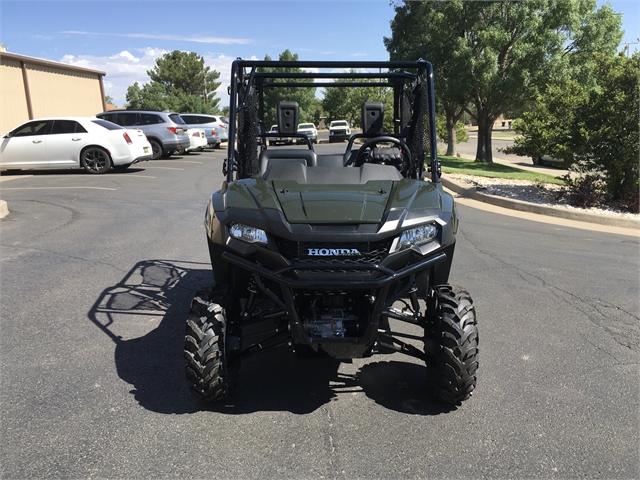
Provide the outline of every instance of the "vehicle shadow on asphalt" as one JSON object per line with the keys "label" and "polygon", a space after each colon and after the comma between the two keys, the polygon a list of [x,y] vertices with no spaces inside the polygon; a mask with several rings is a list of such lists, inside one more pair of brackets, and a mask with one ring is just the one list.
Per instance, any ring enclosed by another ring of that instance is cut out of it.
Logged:
{"label": "vehicle shadow on asphalt", "polygon": [[444,403],[437,400],[431,395],[426,377],[426,366],[413,363],[393,360],[368,363],[361,368],[358,374],[360,385],[366,395],[380,405],[392,410],[404,413],[418,415],[437,415],[450,412],[456,409],[456,406]]}
{"label": "vehicle shadow on asphalt", "polygon": [[431,396],[426,381],[425,366],[399,361],[381,361],[366,364],[354,375],[339,372],[341,361],[332,359],[318,359],[298,358],[291,352],[281,350],[245,361],[242,365],[239,382],[233,395],[222,405],[202,406],[208,410],[229,414],[244,414],[259,411],[286,411],[296,414],[307,414],[338,397],[363,394],[383,407],[402,413],[417,415],[436,415],[453,411],[455,407],[439,402]]}
{"label": "vehicle shadow on asphalt", "polygon": [[146,260],[137,263],[119,283],[104,290],[88,313],[88,319],[115,343],[115,367],[120,378],[133,386],[131,393],[143,408],[162,414],[188,414],[204,410],[233,415],[265,411],[286,411],[296,414],[311,413],[337,397],[362,393],[383,407],[406,414],[435,415],[450,411],[451,407],[436,401],[429,394],[425,376],[424,366],[400,361],[375,361],[365,365],[355,374],[344,374],[339,371],[342,362],[332,359],[300,358],[285,348],[258,355],[244,360],[241,367],[240,380],[233,394],[222,403],[211,405],[197,399],[189,391],[185,377],[185,362],[183,356],[185,324],[192,298],[197,290],[213,281],[213,275],[208,264],[166,260]]}
{"label": "vehicle shadow on asphalt", "polygon": [[205,264],[166,260],[145,260],[137,263],[117,284],[105,289],[89,311],[88,318],[115,343],[115,365],[120,378],[134,387],[131,391],[140,405],[149,410],[160,413],[175,414],[193,413],[200,410],[197,400],[191,396],[186,385],[183,355],[185,331],[185,320],[195,290],[213,281],[212,270]]}

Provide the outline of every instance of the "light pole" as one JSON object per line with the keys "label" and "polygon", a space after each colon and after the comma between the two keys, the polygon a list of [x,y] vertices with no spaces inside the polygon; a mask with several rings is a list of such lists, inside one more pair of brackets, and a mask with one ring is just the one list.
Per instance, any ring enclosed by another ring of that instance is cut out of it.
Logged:
{"label": "light pole", "polygon": [[637,38],[637,41],[633,42],[626,42],[624,43],[626,52],[627,52],[627,58],[629,58],[630,45],[640,44],[640,38]]}

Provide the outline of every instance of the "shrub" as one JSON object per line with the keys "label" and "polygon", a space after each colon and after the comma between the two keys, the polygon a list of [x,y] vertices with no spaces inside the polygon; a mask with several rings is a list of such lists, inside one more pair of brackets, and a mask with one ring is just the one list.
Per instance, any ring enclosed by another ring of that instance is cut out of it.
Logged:
{"label": "shrub", "polygon": [[640,213],[640,194],[638,186],[635,186],[627,191],[620,203],[622,208],[630,212],[635,213]]}
{"label": "shrub", "polygon": [[[438,139],[439,140],[444,143],[448,143],[448,133],[446,123],[445,121],[439,118],[436,118],[436,131]],[[460,121],[456,121],[456,143],[466,142],[469,140],[469,136],[465,128],[463,123]]]}
{"label": "shrub", "polygon": [[605,185],[600,176],[594,173],[583,173],[574,179],[570,173],[560,177],[566,182],[566,186],[558,193],[558,198],[564,198],[569,205],[580,208],[589,208],[601,206],[605,199]]}

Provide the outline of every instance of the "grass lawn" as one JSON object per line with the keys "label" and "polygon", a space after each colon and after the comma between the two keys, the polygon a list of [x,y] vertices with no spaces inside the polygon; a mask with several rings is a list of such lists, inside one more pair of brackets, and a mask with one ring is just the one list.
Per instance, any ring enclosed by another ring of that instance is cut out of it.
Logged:
{"label": "grass lawn", "polygon": [[545,183],[564,184],[564,181],[551,175],[524,170],[496,163],[484,163],[462,158],[439,155],[443,173],[450,173],[471,175],[498,178],[503,178],[523,180],[529,180],[534,182]]}

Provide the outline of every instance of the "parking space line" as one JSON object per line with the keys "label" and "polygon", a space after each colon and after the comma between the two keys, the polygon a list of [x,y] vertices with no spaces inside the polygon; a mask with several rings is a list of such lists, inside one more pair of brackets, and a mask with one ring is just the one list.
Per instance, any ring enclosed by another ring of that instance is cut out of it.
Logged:
{"label": "parking space line", "polygon": [[174,170],[178,170],[182,171],[185,170],[181,168],[165,167],[157,167],[153,166],[155,167],[144,167],[145,169],[149,168],[150,169],[163,169]]}
{"label": "parking space line", "polygon": [[13,176],[0,175],[0,182],[8,181],[12,180],[26,178],[34,176],[32,175],[11,175]]}
{"label": "parking space line", "polygon": [[[133,174],[127,175],[118,174],[117,177],[118,179],[123,178],[145,178],[154,179],[157,177],[153,176],[149,176]],[[112,175],[114,176],[108,176],[108,178],[116,177],[116,175]]]}
{"label": "parking space line", "polygon": [[100,187],[82,186],[78,187],[72,186],[70,187],[10,187],[8,188],[4,187],[1,189],[2,191],[9,190],[36,190],[57,189],[88,189],[105,190],[114,191],[119,190],[116,188]]}
{"label": "parking space line", "polygon": [[187,163],[198,164],[202,164],[203,162],[190,161],[184,160],[162,160],[162,162],[170,162]]}

